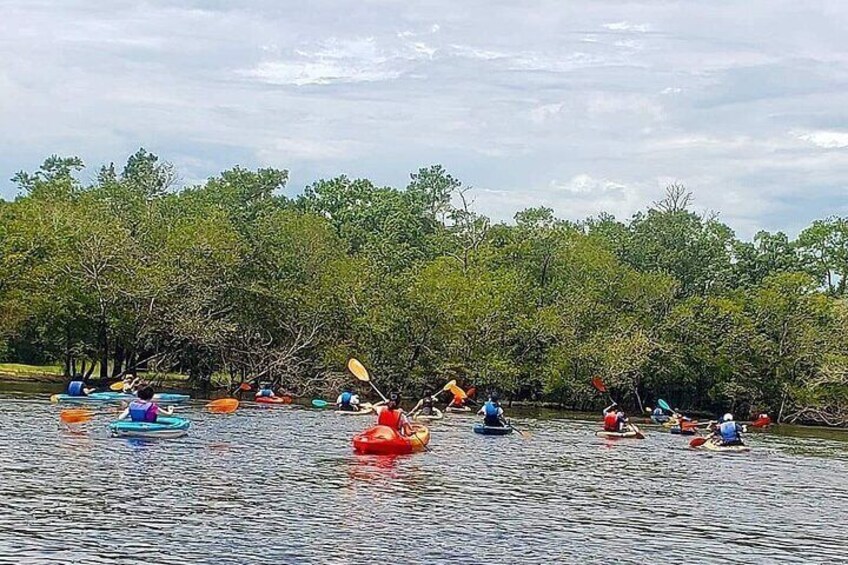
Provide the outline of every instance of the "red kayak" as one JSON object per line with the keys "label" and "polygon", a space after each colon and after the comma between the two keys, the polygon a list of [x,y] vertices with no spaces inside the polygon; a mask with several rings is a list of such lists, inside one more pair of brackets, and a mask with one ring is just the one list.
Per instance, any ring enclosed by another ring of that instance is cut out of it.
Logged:
{"label": "red kayak", "polygon": [[409,436],[403,436],[389,426],[377,425],[353,437],[354,450],[360,453],[385,455],[394,454],[407,454],[425,450],[430,438],[430,433],[427,427],[420,425],[413,425],[413,434]]}
{"label": "red kayak", "polygon": [[292,398],[288,396],[277,396],[269,397],[265,396],[255,397],[255,402],[259,403],[270,404],[289,404],[292,402]]}

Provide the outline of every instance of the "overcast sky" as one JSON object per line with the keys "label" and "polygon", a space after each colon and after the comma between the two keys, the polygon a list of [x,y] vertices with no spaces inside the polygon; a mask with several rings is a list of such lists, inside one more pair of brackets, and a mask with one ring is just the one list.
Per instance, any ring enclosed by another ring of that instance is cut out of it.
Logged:
{"label": "overcast sky", "polygon": [[11,199],[17,191],[7,179],[18,169],[35,169],[48,154],[80,155],[91,168],[110,161],[122,162],[141,145],[175,164],[188,184],[235,165],[280,167],[291,170],[290,195],[315,179],[343,174],[369,177],[379,184],[405,186],[410,171],[437,162],[476,190],[476,208],[497,219],[509,219],[520,208],[551,205],[560,217],[577,219],[606,210],[623,219],[659,198],[668,181],[682,182],[694,192],[696,208],[716,210],[744,238],[760,229],[796,231],[815,218],[848,212],[848,1],[814,2],[763,0],[692,2],[628,1],[323,1],[144,1],[0,0],[3,23],[0,53],[0,195]]}

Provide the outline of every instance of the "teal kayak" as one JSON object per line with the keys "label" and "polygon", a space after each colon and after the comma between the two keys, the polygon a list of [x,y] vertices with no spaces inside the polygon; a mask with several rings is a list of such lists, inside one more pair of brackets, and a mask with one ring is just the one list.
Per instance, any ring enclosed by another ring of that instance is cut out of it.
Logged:
{"label": "teal kayak", "polygon": [[[51,397],[51,402],[55,403],[74,404],[102,404],[126,402],[128,403],[137,398],[135,395],[121,392],[97,392],[84,396],[73,396],[66,394],[56,394]],[[184,403],[190,400],[190,396],[185,394],[163,393],[153,395],[153,401],[161,405],[171,405]]]}
{"label": "teal kayak", "polygon": [[478,424],[474,424],[473,429],[474,433],[485,435],[495,435],[499,436],[511,434],[513,431],[513,427],[493,426],[487,426],[481,423],[476,423]]}
{"label": "teal kayak", "polygon": [[157,439],[171,439],[181,437],[187,434],[190,427],[190,421],[183,418],[162,416],[157,418],[156,422],[134,422],[130,420],[117,420],[108,425],[112,435],[116,437],[127,437]]}

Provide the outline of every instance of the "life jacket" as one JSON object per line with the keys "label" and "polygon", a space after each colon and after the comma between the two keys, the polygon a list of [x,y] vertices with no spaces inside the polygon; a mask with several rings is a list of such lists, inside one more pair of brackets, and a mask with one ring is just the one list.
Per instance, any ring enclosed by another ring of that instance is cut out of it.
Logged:
{"label": "life jacket", "polygon": [[258,396],[263,397],[270,397],[274,394],[272,390],[267,388],[264,388],[259,390]]}
{"label": "life jacket", "polygon": [[130,417],[133,422],[156,422],[157,416],[157,409],[154,403],[138,399],[131,402],[129,406],[129,413]]}
{"label": "life jacket", "polygon": [[423,400],[422,404],[422,408],[421,410],[422,414],[429,416],[434,414],[434,402],[432,397],[428,397]]}
{"label": "life jacket", "polygon": [[350,404],[353,394],[350,392],[343,392],[341,396],[341,406],[348,407]]}
{"label": "life jacket", "polygon": [[466,397],[454,393],[453,404],[456,407],[464,407],[466,402]]}
{"label": "life jacket", "polygon": [[729,442],[738,441],[741,439],[739,434],[737,425],[735,421],[728,421],[720,424],[719,428],[719,432],[721,439],[725,442]]}
{"label": "life jacket", "polygon": [[615,411],[609,411],[604,417],[604,430],[611,432],[619,432],[619,424],[618,413]]}
{"label": "life jacket", "polygon": [[663,416],[664,414],[662,408],[658,407],[653,410],[653,416],[658,418]]}
{"label": "life jacket", "polygon": [[380,411],[378,418],[378,425],[385,425],[399,432],[400,426],[402,412],[400,408],[393,409],[385,408]]}
{"label": "life jacket", "polygon": [[502,424],[499,417],[499,406],[491,401],[487,401],[484,405],[484,421],[485,425],[490,426],[501,426]]}
{"label": "life jacket", "polygon": [[84,382],[80,380],[74,380],[69,383],[67,391],[69,396],[85,396],[84,387]]}

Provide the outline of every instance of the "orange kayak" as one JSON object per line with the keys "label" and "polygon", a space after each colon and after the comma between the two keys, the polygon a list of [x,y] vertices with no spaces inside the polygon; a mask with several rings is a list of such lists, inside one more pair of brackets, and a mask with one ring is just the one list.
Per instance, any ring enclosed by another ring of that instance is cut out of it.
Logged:
{"label": "orange kayak", "polygon": [[413,434],[409,436],[403,436],[389,426],[377,425],[353,437],[354,450],[360,453],[371,454],[407,454],[424,450],[430,439],[430,433],[428,428],[422,425],[413,425]]}
{"label": "orange kayak", "polygon": [[259,403],[270,404],[290,404],[292,401],[291,397],[286,396],[282,396],[264,397],[260,396],[255,398],[255,402]]}

